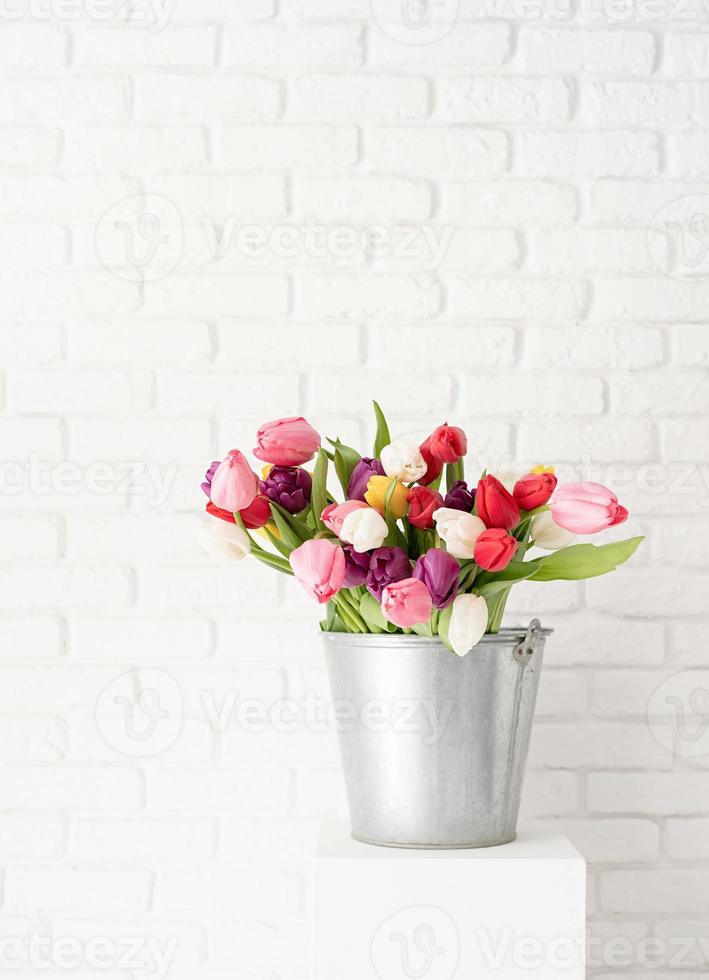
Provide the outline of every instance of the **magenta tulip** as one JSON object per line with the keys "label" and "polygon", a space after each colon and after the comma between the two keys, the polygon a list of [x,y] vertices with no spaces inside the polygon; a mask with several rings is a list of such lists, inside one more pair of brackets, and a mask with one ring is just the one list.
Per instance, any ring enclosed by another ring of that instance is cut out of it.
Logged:
{"label": "magenta tulip", "polygon": [[313,539],[307,541],[291,552],[289,561],[296,577],[307,593],[320,604],[328,603],[342,587],[345,574],[345,557],[341,547],[324,539]]}
{"label": "magenta tulip", "polygon": [[263,461],[282,466],[298,466],[311,460],[321,445],[320,435],[303,417],[290,417],[266,423],[258,430],[257,437],[258,445],[254,450],[254,455]]}
{"label": "magenta tulip", "polygon": [[600,484],[592,482],[579,482],[567,484],[558,488],[551,506],[551,512],[554,522],[562,528],[576,534],[592,534],[621,523],[628,519],[628,510],[619,504],[618,499],[612,491]]}
{"label": "magenta tulip", "polygon": [[232,450],[216,469],[211,479],[210,496],[212,503],[223,510],[234,513],[250,506],[258,491],[258,480],[243,454],[237,450]]}

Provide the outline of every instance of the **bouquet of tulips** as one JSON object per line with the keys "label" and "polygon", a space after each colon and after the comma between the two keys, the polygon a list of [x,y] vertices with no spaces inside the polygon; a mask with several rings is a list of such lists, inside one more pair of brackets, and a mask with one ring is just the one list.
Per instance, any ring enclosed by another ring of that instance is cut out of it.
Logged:
{"label": "bouquet of tulips", "polygon": [[[540,465],[508,486],[492,474],[484,473],[475,484],[466,484],[463,463],[468,441],[462,429],[443,423],[423,443],[407,438],[392,440],[384,414],[374,402],[377,430],[371,458],[334,439],[323,447],[319,433],[302,417],[267,422],[258,432],[254,455],[266,464],[259,479],[240,450],[233,450],[224,460],[212,462],[202,485],[210,517],[200,528],[200,538],[208,551],[241,559],[249,554],[279,571],[296,577],[310,597],[327,606],[322,630],[361,633],[416,633],[427,638],[436,635],[455,653],[464,656],[486,632],[498,632],[510,590],[517,582],[588,578],[609,572],[631,557],[643,539],[639,537],[602,546],[571,543],[577,535],[592,534],[626,521],[628,513],[611,491],[598,483],[582,482],[558,486],[553,468]],[[331,465],[346,499],[339,504],[327,487]],[[528,560],[527,553],[535,546],[552,553]],[[311,473],[303,466],[316,459]]]}

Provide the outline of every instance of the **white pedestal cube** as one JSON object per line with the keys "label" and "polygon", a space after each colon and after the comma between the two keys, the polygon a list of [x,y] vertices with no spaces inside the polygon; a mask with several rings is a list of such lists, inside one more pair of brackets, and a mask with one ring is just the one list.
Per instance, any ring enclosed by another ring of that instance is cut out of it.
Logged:
{"label": "white pedestal cube", "polygon": [[324,825],[315,858],[315,980],[528,980],[533,976],[549,980],[584,980],[586,869],[584,860],[567,839],[532,833],[523,834],[513,844],[489,849],[436,851],[387,849],[354,842],[343,824]]}

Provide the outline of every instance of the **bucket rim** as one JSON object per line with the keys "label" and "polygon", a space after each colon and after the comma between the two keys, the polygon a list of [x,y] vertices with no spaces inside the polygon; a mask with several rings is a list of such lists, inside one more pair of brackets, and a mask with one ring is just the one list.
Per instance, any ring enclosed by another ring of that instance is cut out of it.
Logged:
{"label": "bucket rim", "polygon": [[[321,631],[320,635],[328,642],[340,645],[344,643],[353,647],[364,646],[411,647],[423,648],[445,646],[440,636],[428,637],[423,637],[416,634],[368,634],[327,631]],[[529,627],[525,626],[501,628],[497,634],[485,633],[475,646],[503,645],[507,646],[521,642],[526,638]],[[553,634],[554,629],[542,627],[536,631],[536,636],[547,637]]]}

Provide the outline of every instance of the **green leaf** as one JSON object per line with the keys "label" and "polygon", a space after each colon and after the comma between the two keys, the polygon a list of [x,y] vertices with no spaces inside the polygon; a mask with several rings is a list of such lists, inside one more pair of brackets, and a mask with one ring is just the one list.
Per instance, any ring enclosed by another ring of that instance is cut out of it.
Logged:
{"label": "green leaf", "polygon": [[487,598],[495,595],[517,582],[532,578],[539,570],[540,563],[536,561],[519,562],[515,560],[503,570],[497,573],[481,571],[476,577],[473,591],[477,594]]}
{"label": "green leaf", "polygon": [[337,614],[337,609],[336,605],[332,600],[326,604],[326,616],[320,623],[320,627],[322,631],[327,632],[333,631]]}
{"label": "green leaf", "polygon": [[284,558],[288,559],[292,550],[287,547],[283,542],[270,531],[268,527],[264,527],[263,529],[269,541],[272,545]]}
{"label": "green leaf", "polygon": [[380,628],[388,631],[392,625],[387,621],[382,612],[380,604],[376,600],[371,594],[367,592],[362,597],[360,601],[359,608],[360,614],[366,622]]}
{"label": "green leaf", "polygon": [[612,571],[625,562],[633,555],[643,540],[643,535],[622,541],[600,546],[589,544],[573,545],[537,560],[538,570],[533,577],[533,581],[579,580],[599,576]]}
{"label": "green leaf", "polygon": [[291,530],[299,539],[301,543],[314,538],[313,529],[309,527],[306,521],[297,516],[292,514],[279,504],[272,501],[270,503],[272,514],[275,508],[281,517],[286,523]]}
{"label": "green leaf", "polygon": [[311,505],[314,528],[318,532],[325,531],[326,527],[321,519],[322,512],[327,506],[327,486],[328,458],[324,451],[319,449],[317,459],[313,472],[312,481]]}
{"label": "green leaf", "polygon": [[449,628],[453,610],[453,603],[439,613],[438,624],[438,635],[446,647],[453,652],[454,652],[449,639]]}
{"label": "green leaf", "polygon": [[328,440],[334,448],[333,460],[336,473],[344,494],[346,495],[351,475],[356,465],[361,460],[361,456],[357,451],[350,447],[343,444],[339,439],[334,440],[328,438]]}
{"label": "green leaf", "polygon": [[430,638],[434,635],[433,634],[432,627],[430,621],[429,622],[420,624],[416,624],[412,626],[413,632],[423,637]]}
{"label": "green leaf", "polygon": [[373,405],[377,427],[374,445],[373,454],[375,458],[379,458],[382,449],[391,443],[391,438],[387,422],[382,410],[378,403],[374,400]]}
{"label": "green leaf", "polygon": [[258,560],[270,567],[289,575],[295,575],[288,562],[278,556],[272,555],[262,550],[257,550],[252,548],[252,555]]}
{"label": "green leaf", "polygon": [[283,545],[292,549],[298,548],[302,544],[304,539],[294,531],[289,520],[285,517],[281,508],[272,501],[270,505],[272,517],[280,534]]}

